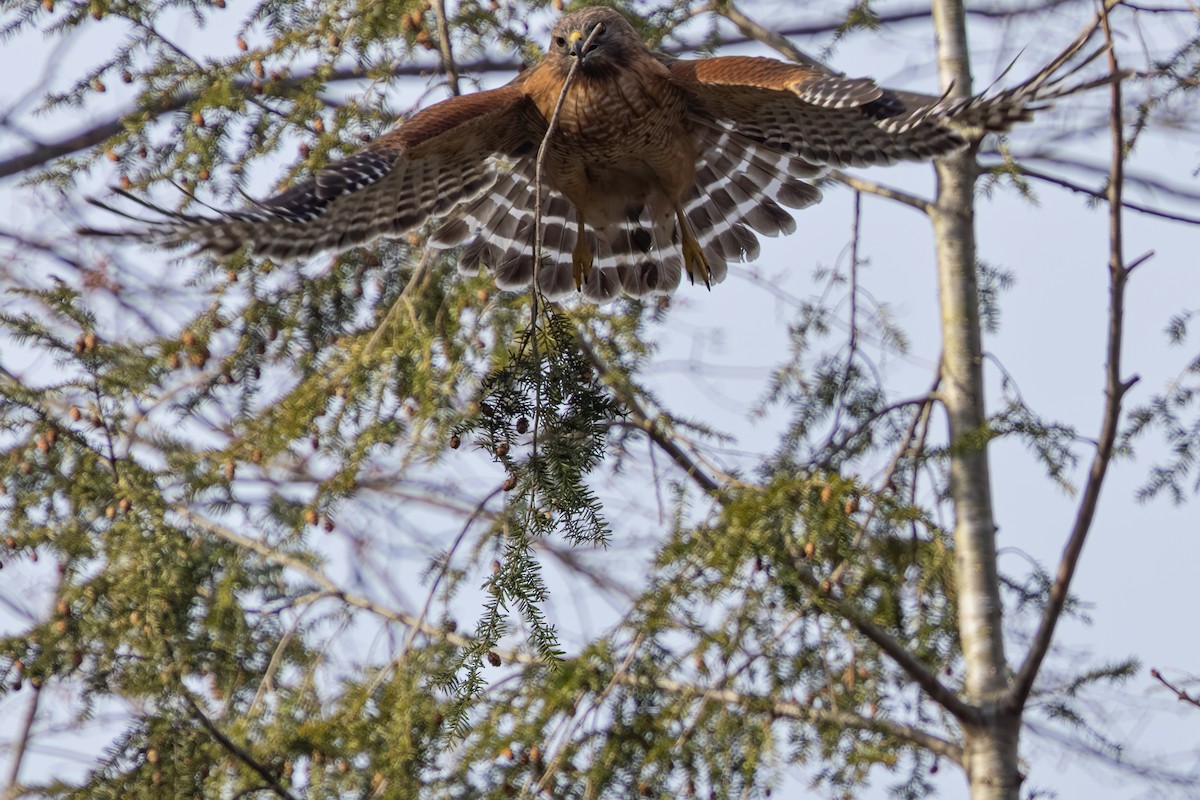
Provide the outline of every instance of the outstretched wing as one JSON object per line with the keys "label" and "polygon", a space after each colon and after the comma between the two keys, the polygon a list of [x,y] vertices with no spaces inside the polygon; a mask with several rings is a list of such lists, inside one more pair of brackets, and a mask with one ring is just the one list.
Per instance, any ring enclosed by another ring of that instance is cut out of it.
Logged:
{"label": "outstretched wing", "polygon": [[321,169],[314,177],[274,197],[240,210],[220,211],[214,216],[165,211],[124,193],[128,197],[163,216],[159,221],[139,220],[140,227],[115,230],[85,229],[82,233],[140,238],[171,246],[188,244],[224,256],[248,245],[256,255],[280,259],[301,258],[325,251],[345,250],[383,236],[400,235],[478,195],[495,183],[494,158],[519,156],[530,147],[527,100],[519,78],[504,87],[448,99],[423,110],[354,155]]}
{"label": "outstretched wing", "polygon": [[848,78],[818,68],[756,57],[717,57],[699,60],[674,60],[668,62],[674,82],[690,94],[693,113],[716,120],[740,134],[776,150],[815,164],[856,167],[932,158],[966,147],[963,128],[1002,132],[1016,122],[1028,119],[1040,102],[1076,90],[1060,88],[1063,76],[1052,78],[1045,75],[994,95],[955,99],[886,89],[867,78]]}

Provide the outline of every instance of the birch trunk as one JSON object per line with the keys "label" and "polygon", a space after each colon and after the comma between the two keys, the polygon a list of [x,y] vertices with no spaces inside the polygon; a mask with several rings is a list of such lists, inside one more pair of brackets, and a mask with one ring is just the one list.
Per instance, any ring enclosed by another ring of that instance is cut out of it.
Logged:
{"label": "birch trunk", "polygon": [[[1017,800],[1019,792],[1018,752],[1019,716],[998,703],[1009,686],[1010,677],[1004,651],[989,466],[986,447],[967,443],[984,426],[985,410],[973,206],[977,167],[973,148],[937,163],[938,185],[934,217],[943,339],[941,399],[948,418],[950,443],[950,490],[955,513],[954,533],[960,633],[964,656],[966,700],[980,710],[977,721],[964,725],[964,757],[972,800]],[[965,97],[972,91],[962,0],[933,0],[939,71],[943,88]]]}

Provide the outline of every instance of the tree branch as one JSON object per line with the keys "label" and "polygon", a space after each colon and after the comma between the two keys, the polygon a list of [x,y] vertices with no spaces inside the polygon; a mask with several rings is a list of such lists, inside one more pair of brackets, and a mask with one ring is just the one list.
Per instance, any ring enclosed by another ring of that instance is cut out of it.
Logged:
{"label": "tree branch", "polygon": [[1169,690],[1173,692],[1179,700],[1196,707],[1200,709],[1200,697],[1194,696],[1185,690],[1176,686],[1169,681],[1156,669],[1151,669],[1150,676],[1156,680]]}
{"label": "tree branch", "polygon": [[[952,742],[910,725],[885,720],[869,719],[850,713],[812,709],[793,702],[784,701],[723,689],[712,689],[667,678],[657,678],[617,673],[617,683],[637,687],[652,687],[675,694],[704,696],[751,710],[764,710],[775,716],[880,732],[910,741],[961,764],[962,749]],[[182,506],[176,506],[172,510],[197,526],[227,541],[302,574],[323,588],[330,596],[394,622],[413,627],[434,638],[461,647],[471,646],[471,637],[422,622],[416,618],[393,610],[365,598],[346,593],[328,577],[301,560],[211,521]],[[543,663],[534,655],[508,650],[494,650],[496,654],[507,661],[524,665],[539,665]]]}
{"label": "tree branch", "polygon": [[[720,485],[704,471],[701,465],[667,434],[663,431],[660,425],[652,418],[636,396],[610,380],[610,385],[616,393],[620,401],[628,410],[633,423],[638,428],[645,432],[648,437],[680,467],[689,478],[706,494],[713,495],[720,489]],[[584,338],[580,337],[580,347],[586,357],[602,375],[607,375],[609,371],[605,362]]]}
{"label": "tree branch", "polygon": [[21,722],[21,729],[13,747],[13,754],[2,800],[15,800],[19,795],[19,786],[18,781],[22,765],[32,734],[33,727],[38,714],[42,685],[32,685],[32,694],[24,717]]}
{"label": "tree branch", "polygon": [[[1104,191],[1089,188],[1060,177],[1018,165],[986,167],[983,169],[1014,169],[1020,175],[1054,185],[1098,199],[1107,199],[1109,195]],[[1123,207],[1137,212],[1173,221],[1200,225],[1200,217],[1181,214],[1165,211],[1131,201],[1122,199]]]}
{"label": "tree branch", "polygon": [[828,172],[829,177],[859,192],[875,195],[887,199],[893,200],[917,210],[929,216],[934,212],[934,205],[924,198],[877,183],[858,178],[835,168]]}
{"label": "tree branch", "polygon": [[651,685],[663,691],[682,696],[696,696],[751,710],[764,710],[776,717],[878,732],[904,739],[959,764],[963,762],[963,752],[960,746],[948,740],[907,724],[885,720],[871,719],[847,712],[813,709],[795,702],[775,700],[721,688],[706,688],[664,678],[649,679],[644,677],[626,676],[624,682],[634,685]]}
{"label": "tree branch", "polygon": [[961,722],[974,722],[978,716],[977,709],[963,701],[954,690],[942,683],[934,673],[907,648],[885,630],[864,617],[848,602],[832,595],[832,583],[828,588],[812,574],[801,553],[793,552],[792,557],[797,576],[819,604],[825,605],[849,623],[897,664],[928,696]]}
{"label": "tree branch", "polygon": [[180,691],[196,719],[219,744],[262,778],[276,795],[287,800],[300,800],[297,796],[287,790],[267,767],[223,733],[219,728],[204,712],[188,690],[181,685]]}
{"label": "tree branch", "polygon": [[730,21],[749,39],[767,45],[792,61],[810,66],[824,67],[821,62],[807,55],[794,46],[783,33],[774,31],[763,26],[747,16],[737,9],[732,2],[717,2],[708,7],[713,13]]}
{"label": "tree branch", "polygon": [[[1125,155],[1121,82],[1115,80],[1111,85],[1110,129],[1112,142],[1110,175],[1108,187],[1110,235],[1109,274],[1110,297],[1107,344],[1105,403],[1098,442],[1071,532],[1063,552],[1047,603],[1027,654],[1009,693],[1008,704],[1013,711],[1023,708],[1048,650],[1068,596],[1069,588],[1096,510],[1102,486],[1112,457],[1120,420],[1122,398],[1136,380],[1122,381],[1120,361],[1123,336],[1124,294],[1127,280],[1134,266],[1126,266],[1123,253],[1123,208],[1122,197]],[[1103,28],[1110,47],[1108,55],[1111,70],[1117,75],[1117,63],[1106,6],[1101,6]]]}

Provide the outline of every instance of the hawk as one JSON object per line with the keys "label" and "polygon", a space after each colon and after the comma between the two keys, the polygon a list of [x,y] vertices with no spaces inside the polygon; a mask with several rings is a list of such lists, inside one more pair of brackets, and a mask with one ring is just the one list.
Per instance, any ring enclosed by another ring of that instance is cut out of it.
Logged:
{"label": "hawk", "polygon": [[[461,248],[459,270],[489,269],[500,289],[527,288],[536,275],[539,288],[551,300],[579,292],[592,301],[672,292],[684,276],[710,287],[725,277],[729,263],[757,258],[758,237],[792,233],[797,225],[788,209],[801,209],[821,200],[816,183],[828,170],[934,158],[967,147],[969,135],[1005,130],[1030,116],[1040,102],[1073,91],[1046,75],[994,95],[955,100],[882,88],[869,78],[851,78],[817,67],[758,57],[675,58],[650,51],[628,21],[612,8],[592,7],[563,16],[552,29],[546,57],[503,87],[448,99],[420,111],[357,153],[320,170],[311,179],[247,208],[206,216],[157,210],[164,218],[135,229],[87,232],[136,237],[226,255],[244,247],[270,259],[299,259],[413,231],[432,218],[445,218],[427,243],[438,248]],[[562,110],[544,151],[540,226],[534,221],[538,153],[561,94]],[[540,230],[542,262],[534,269],[534,230]],[[572,64],[576,74],[563,92]]]}

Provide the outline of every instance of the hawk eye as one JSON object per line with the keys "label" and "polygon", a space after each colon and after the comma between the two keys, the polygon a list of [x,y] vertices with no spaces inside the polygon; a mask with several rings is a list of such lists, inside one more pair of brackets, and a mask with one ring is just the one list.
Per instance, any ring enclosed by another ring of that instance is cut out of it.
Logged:
{"label": "hawk eye", "polygon": [[595,30],[595,37],[598,38],[602,36],[606,31],[606,25],[603,23],[597,23]]}
{"label": "hawk eye", "polygon": [[565,47],[566,43],[566,39],[561,36],[556,36],[554,40],[557,47],[561,48]]}

